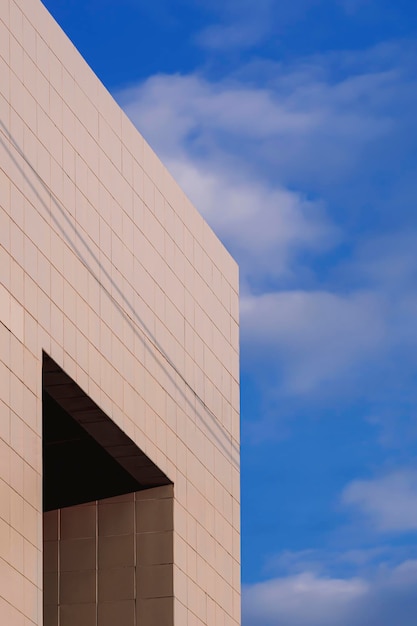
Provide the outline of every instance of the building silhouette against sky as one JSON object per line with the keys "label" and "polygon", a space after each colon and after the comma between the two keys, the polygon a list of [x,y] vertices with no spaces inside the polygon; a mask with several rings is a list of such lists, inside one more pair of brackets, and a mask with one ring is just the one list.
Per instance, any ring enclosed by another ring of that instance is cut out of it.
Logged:
{"label": "building silhouette against sky", "polygon": [[0,623],[9,626],[231,626],[240,624],[238,270],[232,258],[115,102],[39,0],[2,0],[0,7]]}

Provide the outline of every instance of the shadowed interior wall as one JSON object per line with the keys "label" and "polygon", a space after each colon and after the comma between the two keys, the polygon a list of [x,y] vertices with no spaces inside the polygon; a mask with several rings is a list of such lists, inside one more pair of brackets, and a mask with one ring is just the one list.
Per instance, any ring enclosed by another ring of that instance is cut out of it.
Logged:
{"label": "shadowed interior wall", "polygon": [[173,626],[173,487],[169,485],[147,490],[51,511],[44,513],[44,626],[153,626]]}

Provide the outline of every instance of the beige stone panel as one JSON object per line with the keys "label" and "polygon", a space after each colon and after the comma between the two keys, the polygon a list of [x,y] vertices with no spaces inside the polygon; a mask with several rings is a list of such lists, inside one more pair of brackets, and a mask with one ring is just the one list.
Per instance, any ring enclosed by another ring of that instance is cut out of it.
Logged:
{"label": "beige stone panel", "polygon": [[[9,36],[9,31],[6,25],[3,21],[0,21],[0,55],[7,65],[9,62],[9,40],[10,34]],[[1,84],[6,85],[6,81]],[[6,4],[8,3],[3,3]]]}
{"label": "beige stone panel", "polygon": [[40,594],[37,586],[30,581],[25,578],[23,579],[24,591],[24,612],[27,617],[34,623],[37,621],[39,612],[38,609],[38,603]]}
{"label": "beige stone panel", "polygon": [[[2,363],[0,363],[0,397],[3,398],[0,405],[0,419],[1,423],[0,432],[0,439],[4,442],[3,445],[10,442],[10,432],[11,426],[10,421],[9,392],[10,387],[8,383],[10,380],[10,370]],[[2,468],[0,463],[0,473]],[[0,476],[4,476],[1,473]]]}
{"label": "beige stone panel", "polygon": [[16,531],[22,535],[24,534],[24,501],[22,497],[17,493],[13,490],[11,490],[10,495],[10,521],[11,525]]}
{"label": "beige stone panel", "polygon": [[24,540],[22,535],[17,532],[11,527],[10,529],[9,542],[10,540],[9,551],[9,557],[8,561],[14,569],[23,574],[24,572]]}
{"label": "beige stone panel", "polygon": [[[23,498],[34,508],[38,507],[42,496],[41,480],[38,472],[32,467],[28,463],[24,462],[23,465]],[[26,458],[25,451],[26,451],[25,440],[35,438],[36,436],[31,429],[25,426],[23,436],[24,436],[23,445],[23,457]]]}
{"label": "beige stone panel", "polygon": [[[5,248],[0,246],[0,283],[1,291],[8,289],[10,285],[10,270],[11,262],[9,254],[6,252]],[[5,320],[5,316],[7,316],[7,299],[3,297],[0,300],[0,306],[2,311],[1,316],[1,321]],[[1,221],[2,215],[5,215],[4,211],[0,208],[0,223]],[[3,310],[6,305],[6,311]]]}
{"label": "beige stone panel", "polygon": [[23,503],[23,531],[22,533],[25,538],[35,546],[40,545],[42,540],[42,520],[41,505],[40,501],[37,508],[32,507],[29,503],[22,499]]}
{"label": "beige stone panel", "polygon": [[23,341],[24,333],[24,311],[22,305],[0,284],[0,309],[3,324],[12,332],[19,341]]}
{"label": "beige stone panel", "polygon": [[174,583],[174,597],[175,601],[179,601],[181,603],[185,606],[187,605],[187,598],[188,590],[187,583],[189,574],[186,573],[185,570],[181,569],[179,565],[173,565]]}
{"label": "beige stone panel", "polygon": [[[9,62],[12,72],[21,79],[23,78],[23,58],[24,54],[23,47],[21,44],[22,38],[22,12],[18,9],[13,9],[11,14],[10,29],[11,35],[9,44],[10,48],[10,55]],[[16,17],[17,11],[19,14],[19,18]],[[15,7],[14,2],[10,6]]]}
{"label": "beige stone panel", "polygon": [[98,122],[98,136],[101,148],[117,169],[120,170],[121,166],[121,155],[122,145],[120,139],[114,131],[111,124],[107,122],[105,118],[100,115]]}
{"label": "beige stone panel", "polygon": [[25,626],[25,618],[23,614],[18,609],[18,608],[13,606],[0,597],[0,614],[5,623],[9,626]]}
{"label": "beige stone panel", "polygon": [[11,507],[10,503],[11,497],[10,491],[10,487],[4,480],[0,478],[0,518],[9,525],[10,521],[10,511]]}
{"label": "beige stone panel", "polygon": [[2,597],[11,605],[19,608],[24,613],[24,577],[8,563],[1,558],[0,559],[0,587],[2,590]]}
{"label": "beige stone panel", "polygon": [[11,538],[10,540],[11,530],[10,525],[4,520],[0,519],[0,558],[10,563],[11,559]]}

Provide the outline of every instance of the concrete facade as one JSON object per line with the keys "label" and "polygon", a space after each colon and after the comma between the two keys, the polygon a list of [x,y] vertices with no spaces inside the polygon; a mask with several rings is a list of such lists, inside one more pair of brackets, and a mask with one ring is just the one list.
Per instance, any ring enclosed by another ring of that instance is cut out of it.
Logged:
{"label": "concrete facade", "polygon": [[[1,0],[0,5],[0,623],[9,626],[107,626],[111,624],[154,626],[240,625],[239,387],[238,326],[238,267],[147,144],[120,109],[39,0]],[[99,472],[88,466],[89,449],[101,459]],[[77,445],[74,463],[59,464],[72,449]]]}

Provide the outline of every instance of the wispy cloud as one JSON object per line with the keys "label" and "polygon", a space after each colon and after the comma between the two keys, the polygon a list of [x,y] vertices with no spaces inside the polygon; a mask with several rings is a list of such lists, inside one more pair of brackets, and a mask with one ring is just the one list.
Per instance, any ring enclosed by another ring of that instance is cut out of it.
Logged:
{"label": "wispy cloud", "polygon": [[320,203],[311,201],[300,194],[278,186],[274,187],[253,179],[242,180],[240,176],[235,178],[231,172],[226,173],[202,168],[186,160],[179,159],[170,163],[176,178],[192,197],[216,232],[220,233],[235,257],[239,259],[242,278],[242,290],[246,290],[246,283],[259,284],[271,278],[290,278],[293,272],[291,268],[294,257],[300,251],[319,252],[333,246],[338,236],[337,229],[327,221]]}
{"label": "wispy cloud", "polygon": [[332,626],[337,615],[338,624],[347,624],[352,615],[352,606],[362,598],[368,591],[368,586],[365,581],[358,579],[345,580],[339,579],[322,578],[307,572],[293,576],[271,580],[244,588],[243,595],[243,604],[244,626],[274,626],[278,624],[285,626]]}
{"label": "wispy cloud", "polygon": [[333,21],[364,17],[369,19],[369,15],[379,9],[381,13],[385,14],[386,8],[382,2],[377,3],[373,0],[294,0],[290,3],[284,3],[277,0],[258,0],[256,3],[250,0],[212,0],[208,2],[204,0],[200,3],[207,8],[208,15],[211,23],[196,34],[195,40],[211,53],[229,51],[233,49],[242,51],[265,44],[274,39],[282,39],[286,30],[294,31],[299,23],[303,23],[307,16],[311,19],[312,27],[317,16],[321,16],[331,13]]}
{"label": "wispy cloud", "polygon": [[[415,49],[406,42],[402,44],[386,44],[361,52],[348,52],[311,57],[288,66],[267,63],[243,68],[235,76],[214,81],[200,74],[156,76],[117,95],[120,103],[170,168],[198,208],[239,261],[242,280],[242,342],[269,364],[274,360],[278,388],[287,393],[308,393],[328,381],[353,381],[364,368],[380,370],[381,356],[402,354],[403,367],[412,367],[409,351],[414,333],[412,320],[417,308],[408,285],[392,290],[398,276],[413,275],[416,259],[410,242],[407,255],[399,242],[412,239],[415,217],[411,208],[417,185],[405,166],[398,172],[399,159],[406,164],[411,156],[414,112],[417,101],[417,85],[410,71]],[[254,78],[261,72],[262,86]]]}
{"label": "wispy cloud", "polygon": [[415,592],[417,581],[417,560],[408,560],[393,568],[383,568],[367,579],[359,577],[347,579],[326,577],[308,572],[270,580],[250,586],[245,586],[243,590],[243,626],[312,626],[353,626],[391,626],[396,623],[405,626],[414,626],[417,607],[417,596]]}
{"label": "wispy cloud", "polygon": [[404,469],[395,471],[373,479],[365,480],[357,480],[348,485],[343,493],[342,499],[343,503],[354,508],[362,514],[375,531],[381,532],[400,533],[408,531],[417,531],[417,471],[412,469]]}
{"label": "wispy cloud", "polygon": [[[363,53],[332,54],[304,59],[294,65],[266,64],[265,68],[256,67],[255,74],[262,74],[262,86],[257,86],[251,66],[241,69],[238,76],[213,82],[199,74],[152,77],[140,85],[117,95],[129,115],[164,160],[181,180],[195,204],[217,226],[216,219],[222,219],[225,212],[216,197],[206,198],[207,183],[229,193],[244,196],[249,188],[256,190],[251,194],[252,212],[262,211],[267,198],[276,193],[278,200],[284,199],[282,212],[286,212],[290,195],[295,215],[302,204],[311,224],[317,218],[317,235],[322,241],[322,224],[332,227],[343,218],[343,211],[349,209],[357,223],[367,218],[358,214],[364,187],[368,186],[369,213],[386,209],[387,194],[397,193],[390,171],[397,163],[390,148],[394,144],[405,159],[411,147],[402,135],[409,132],[417,97],[417,85],[407,72],[414,56],[408,45],[379,46]],[[240,238],[240,213],[232,210],[229,221],[234,220],[234,237],[220,226],[218,233],[230,246]],[[386,174],[383,185],[375,185],[370,195],[369,182],[378,175]],[[277,236],[276,248],[282,245],[286,233],[280,238],[272,223],[271,232]],[[346,237],[351,237],[349,224],[344,224]],[[280,213],[280,203],[274,203],[274,214]],[[195,183],[197,176],[205,191],[199,194],[200,185]],[[246,215],[248,202],[242,207],[242,215]],[[243,252],[237,260],[244,264]]]}
{"label": "wispy cloud", "polygon": [[267,559],[264,570],[266,574],[283,577],[293,576],[308,572],[322,578],[328,578],[349,579],[354,572],[363,579],[375,577],[381,567],[392,570],[406,560],[417,556],[417,548],[406,545],[393,547],[389,544],[379,544],[369,547],[354,547],[350,544],[343,547],[340,538],[336,545],[320,549],[306,549],[298,551],[286,550]]}
{"label": "wispy cloud", "polygon": [[241,20],[226,24],[214,24],[203,29],[195,38],[196,42],[203,47],[215,51],[225,51],[233,49],[242,49],[249,48],[259,43],[264,38],[267,23],[258,21],[255,23],[246,22]]}
{"label": "wispy cloud", "polygon": [[343,376],[350,375],[355,366],[365,365],[384,351],[387,329],[384,317],[384,307],[375,294],[367,292],[358,292],[346,295],[340,295],[322,291],[286,291],[243,298],[241,306],[243,341],[249,343],[253,354],[264,358],[267,350],[276,364],[281,364],[281,378],[284,391],[298,394],[310,391],[323,383],[333,382]]}
{"label": "wispy cloud", "polygon": [[255,4],[250,0],[228,0],[224,2],[215,0],[207,4],[214,20],[195,35],[195,40],[199,45],[213,53],[235,50],[244,50],[253,47],[265,40],[270,33],[272,25],[271,21],[274,13],[275,0],[260,0]]}
{"label": "wispy cloud", "polygon": [[274,180],[265,179],[254,172],[252,159],[243,157],[241,142],[262,142],[275,133],[286,132],[298,132],[314,123],[313,116],[284,107],[267,91],[243,87],[212,84],[198,76],[155,77],[140,87],[123,93],[120,98],[127,112],[139,128],[145,128],[149,139],[159,152],[177,179],[206,218],[240,262],[243,279],[262,280],[269,275],[284,276],[292,272],[291,263],[297,250],[321,251],[333,246],[338,237],[337,229],[326,217],[323,203],[319,200],[309,199],[305,193],[290,189],[280,183],[279,176]]}

